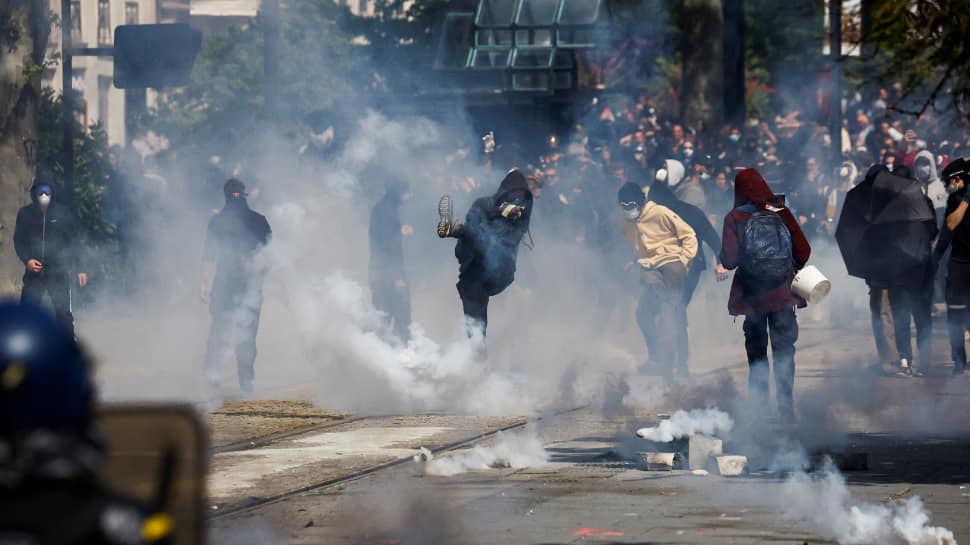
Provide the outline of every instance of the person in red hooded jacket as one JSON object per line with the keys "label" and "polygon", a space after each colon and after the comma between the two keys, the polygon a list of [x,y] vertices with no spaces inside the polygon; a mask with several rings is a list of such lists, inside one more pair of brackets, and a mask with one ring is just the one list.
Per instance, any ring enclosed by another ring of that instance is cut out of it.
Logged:
{"label": "person in red hooded jacket", "polygon": [[[769,340],[772,348],[776,391],[779,414],[784,421],[794,421],[793,391],[795,343],[799,334],[794,308],[805,306],[805,301],[792,292],[790,279],[775,286],[763,286],[752,294],[740,271],[734,277],[728,304],[729,313],[734,316],[744,315],[745,346],[749,364],[749,393],[761,402],[767,401],[769,367],[767,352]],[[793,271],[800,269],[808,262],[811,251],[809,243],[790,210],[784,206],[783,199],[775,195],[757,169],[748,168],[739,172],[735,179],[735,208],[726,215],[722,234],[721,265],[717,266],[718,278],[725,278],[727,272],[742,265],[745,229],[749,220],[756,211],[772,211],[782,219],[791,236],[791,253]]]}

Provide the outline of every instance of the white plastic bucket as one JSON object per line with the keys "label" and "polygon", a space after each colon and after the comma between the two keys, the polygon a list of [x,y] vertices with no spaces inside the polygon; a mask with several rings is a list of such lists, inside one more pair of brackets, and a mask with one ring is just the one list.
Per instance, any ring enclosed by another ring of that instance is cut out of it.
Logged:
{"label": "white plastic bucket", "polygon": [[831,292],[831,283],[814,265],[808,265],[799,271],[793,279],[792,288],[793,292],[812,304],[816,304],[822,301]]}

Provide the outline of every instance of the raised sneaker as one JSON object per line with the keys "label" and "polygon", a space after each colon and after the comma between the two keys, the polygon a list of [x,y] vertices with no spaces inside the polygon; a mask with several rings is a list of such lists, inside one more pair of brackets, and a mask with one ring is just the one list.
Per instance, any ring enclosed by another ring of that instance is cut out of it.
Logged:
{"label": "raised sneaker", "polygon": [[461,227],[461,223],[453,218],[453,203],[450,196],[444,194],[439,201],[438,209],[439,215],[439,222],[437,226],[437,233],[440,238],[444,238],[453,237]]}

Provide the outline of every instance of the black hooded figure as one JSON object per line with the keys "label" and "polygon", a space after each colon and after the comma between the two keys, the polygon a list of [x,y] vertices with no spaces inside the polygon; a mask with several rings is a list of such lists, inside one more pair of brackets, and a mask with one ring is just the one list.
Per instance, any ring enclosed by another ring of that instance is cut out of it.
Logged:
{"label": "black hooded figure", "polygon": [[208,301],[212,320],[205,362],[207,378],[214,388],[220,383],[222,365],[234,346],[240,390],[251,393],[256,355],[256,339],[262,301],[262,285],[265,267],[257,254],[271,239],[271,230],[266,218],[250,209],[247,203],[244,183],[232,178],[224,186],[226,206],[209,221],[203,256],[203,279],[201,293],[203,301]]}
{"label": "black hooded figure", "polygon": [[507,174],[494,195],[477,199],[468,211],[464,225],[453,219],[453,209],[450,197],[444,196],[439,203],[439,216],[438,234],[440,238],[451,237],[458,239],[454,253],[459,263],[459,277],[457,288],[471,335],[474,327],[480,327],[484,336],[487,324],[487,309],[489,298],[500,293],[514,281],[518,248],[524,236],[528,231],[534,199],[526,177],[516,168]]}
{"label": "black hooded figure", "polygon": [[78,286],[84,287],[87,283],[87,276],[81,264],[81,244],[79,238],[80,230],[75,217],[68,207],[56,201],[53,185],[49,180],[39,178],[32,186],[30,192],[32,203],[20,209],[17,216],[14,234],[14,244],[16,253],[25,266],[21,300],[40,303],[45,294],[49,296],[56,318],[74,333],[74,325],[71,300],[71,288],[76,274]]}
{"label": "black hooded figure", "polygon": [[379,310],[385,312],[390,320],[392,329],[399,338],[406,341],[409,337],[409,328],[411,320],[411,310],[409,286],[404,264],[402,223],[400,213],[400,208],[408,187],[403,183],[389,183],[383,197],[376,203],[371,212],[369,227],[370,256],[369,267],[369,278],[373,304]]}

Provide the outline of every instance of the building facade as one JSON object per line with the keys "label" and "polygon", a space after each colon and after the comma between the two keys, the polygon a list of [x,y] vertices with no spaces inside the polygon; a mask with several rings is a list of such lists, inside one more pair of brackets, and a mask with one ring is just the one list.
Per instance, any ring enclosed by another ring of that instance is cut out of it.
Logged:
{"label": "building facade", "polygon": [[[113,87],[113,61],[111,57],[75,56],[73,60],[72,87],[78,94],[79,119],[85,128],[99,122],[104,127],[111,145],[126,145],[131,136],[128,132],[128,116],[133,112],[145,109],[150,98],[144,89],[123,90]],[[71,0],[71,34],[74,47],[112,47],[115,27],[120,25],[187,22],[189,18],[189,0]],[[55,69],[45,71],[43,85],[59,92],[62,90],[62,66],[59,62]],[[49,44],[49,56],[61,50],[61,28],[52,28]],[[50,0],[50,11],[62,21],[60,0]]]}

